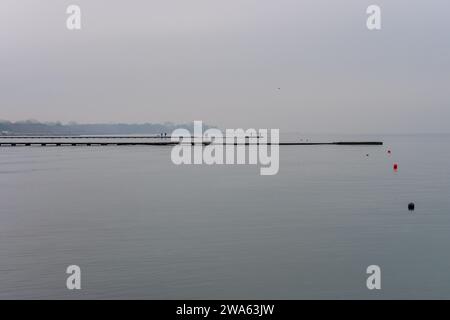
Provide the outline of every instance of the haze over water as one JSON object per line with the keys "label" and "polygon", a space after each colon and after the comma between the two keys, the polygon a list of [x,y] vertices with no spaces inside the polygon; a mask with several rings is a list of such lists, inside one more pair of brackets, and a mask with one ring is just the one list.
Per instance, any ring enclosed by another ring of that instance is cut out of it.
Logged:
{"label": "haze over water", "polygon": [[[384,140],[385,146],[284,146],[280,148],[280,170],[276,176],[260,176],[258,167],[247,165],[219,166],[175,166],[170,159],[171,147],[3,147],[0,153],[0,298],[101,298],[204,299],[391,298],[450,298],[450,199],[449,135],[397,135],[399,136],[351,137],[347,140]],[[82,291],[66,290],[66,267],[72,264],[80,265],[82,272]],[[380,265],[382,272],[382,291],[366,289],[366,267],[373,264]],[[407,211],[409,201],[417,204],[414,212]],[[398,173],[391,170],[394,162],[399,164]]]}

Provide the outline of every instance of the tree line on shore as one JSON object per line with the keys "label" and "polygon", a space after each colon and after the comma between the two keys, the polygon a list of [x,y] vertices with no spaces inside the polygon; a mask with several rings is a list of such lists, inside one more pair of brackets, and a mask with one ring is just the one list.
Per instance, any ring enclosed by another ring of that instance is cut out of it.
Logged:
{"label": "tree line on shore", "polygon": [[142,123],[138,124],[122,123],[104,123],[82,124],[72,122],[65,124],[58,122],[42,122],[29,120],[27,121],[19,121],[15,122],[7,121],[0,121],[0,134],[3,135],[118,135],[141,134],[160,134],[165,133],[169,134],[174,130],[178,128],[185,128],[192,131],[192,123],[184,124],[175,124],[170,122],[160,123]]}

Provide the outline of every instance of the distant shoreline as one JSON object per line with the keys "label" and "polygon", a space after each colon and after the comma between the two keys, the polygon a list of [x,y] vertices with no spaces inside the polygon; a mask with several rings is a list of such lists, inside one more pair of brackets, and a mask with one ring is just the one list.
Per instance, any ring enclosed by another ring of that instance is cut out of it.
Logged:
{"label": "distant shoreline", "polygon": [[92,124],[86,124],[70,123],[66,124],[58,123],[46,123],[34,121],[20,121],[16,122],[4,121],[0,121],[0,136],[37,136],[35,135],[46,136],[59,135],[66,136],[95,135],[156,135],[165,134],[169,135],[172,131],[178,128],[192,129],[192,124],[177,124],[169,122],[161,123],[153,123],[131,124],[124,123],[108,124],[104,123]]}

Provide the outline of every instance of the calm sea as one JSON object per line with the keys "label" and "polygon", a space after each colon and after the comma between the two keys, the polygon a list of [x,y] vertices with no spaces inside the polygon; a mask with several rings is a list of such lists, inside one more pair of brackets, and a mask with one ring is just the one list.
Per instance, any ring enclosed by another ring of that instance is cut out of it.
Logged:
{"label": "calm sea", "polygon": [[[385,146],[285,146],[280,148],[280,172],[274,176],[261,176],[257,166],[175,166],[170,159],[171,147],[0,147],[0,298],[57,298],[220,299],[290,299],[313,298],[333,299],[350,298],[450,298],[450,135],[398,135],[369,137],[342,137],[348,140],[384,140]],[[366,286],[366,267],[373,264],[381,266],[383,289],[369,291]],[[82,289],[77,291],[66,290],[66,267],[73,264],[80,266]],[[416,203],[416,211],[409,212],[407,206],[410,201]],[[398,173],[392,170],[393,163],[399,163]]]}

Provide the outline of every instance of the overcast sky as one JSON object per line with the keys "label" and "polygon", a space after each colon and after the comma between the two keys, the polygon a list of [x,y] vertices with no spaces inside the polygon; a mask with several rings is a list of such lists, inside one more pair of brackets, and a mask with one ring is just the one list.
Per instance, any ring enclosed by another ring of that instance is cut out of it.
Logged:
{"label": "overcast sky", "polygon": [[[446,0],[207,0],[71,0],[1,0],[0,8],[0,119],[13,120],[36,119],[41,121],[114,122],[185,122],[199,120],[226,128],[279,128],[286,131],[361,133],[422,132],[450,132],[450,1]],[[382,31],[369,31],[366,27],[366,7],[376,3],[382,7]],[[82,12],[82,31],[66,30],[66,7],[71,4],[80,5]]]}

